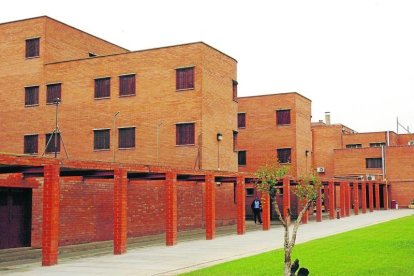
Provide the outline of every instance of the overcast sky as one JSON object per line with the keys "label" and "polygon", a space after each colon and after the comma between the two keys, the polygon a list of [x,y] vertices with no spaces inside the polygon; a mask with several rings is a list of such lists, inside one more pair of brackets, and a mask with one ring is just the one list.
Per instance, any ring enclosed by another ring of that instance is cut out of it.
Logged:
{"label": "overcast sky", "polygon": [[83,1],[28,1],[15,0],[4,2],[0,10],[0,21],[4,22],[42,15],[46,15],[131,50],[137,50],[200,41],[205,42],[238,60],[239,95],[244,96],[296,91],[312,100],[312,120],[317,121],[324,118],[324,111],[331,111],[332,123],[341,123],[359,132],[396,130],[396,117],[404,125],[414,129],[414,1],[394,0],[321,0],[225,1],[170,0],[100,1],[91,0]]}

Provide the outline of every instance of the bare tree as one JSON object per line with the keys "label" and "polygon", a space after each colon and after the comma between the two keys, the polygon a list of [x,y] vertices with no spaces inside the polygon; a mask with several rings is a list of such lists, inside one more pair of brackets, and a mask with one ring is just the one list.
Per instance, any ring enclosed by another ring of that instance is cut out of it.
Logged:
{"label": "bare tree", "polygon": [[[292,262],[291,255],[296,242],[297,232],[302,218],[305,213],[315,202],[318,196],[318,191],[321,187],[321,181],[315,175],[312,175],[300,178],[296,186],[292,187],[292,191],[297,197],[303,205],[294,223],[291,235],[290,230],[292,215],[289,208],[286,217],[283,217],[276,199],[273,201],[275,210],[278,216],[278,217],[284,228],[284,275],[288,276],[292,275]],[[273,162],[261,166],[255,173],[258,180],[255,184],[257,188],[260,192],[269,194],[272,199],[276,196],[280,194],[281,184],[282,178],[287,176],[288,170],[287,166],[282,166],[278,163]]]}

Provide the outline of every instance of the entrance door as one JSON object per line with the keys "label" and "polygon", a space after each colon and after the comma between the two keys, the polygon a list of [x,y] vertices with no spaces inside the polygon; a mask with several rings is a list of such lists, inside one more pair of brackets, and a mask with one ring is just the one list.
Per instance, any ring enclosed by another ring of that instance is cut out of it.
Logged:
{"label": "entrance door", "polygon": [[30,246],[31,238],[31,206],[32,190],[23,188],[0,188],[0,249]]}

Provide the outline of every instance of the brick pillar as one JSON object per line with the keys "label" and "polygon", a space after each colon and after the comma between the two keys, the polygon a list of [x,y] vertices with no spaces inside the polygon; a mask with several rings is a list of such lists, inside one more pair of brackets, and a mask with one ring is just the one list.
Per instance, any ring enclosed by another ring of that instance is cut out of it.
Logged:
{"label": "brick pillar", "polygon": [[216,201],[215,203],[216,192],[215,179],[214,175],[206,175],[205,178],[206,191],[205,194],[205,209],[206,231],[206,238],[207,240],[211,240],[215,238],[216,224],[215,226],[216,208]]}
{"label": "brick pillar", "polygon": [[348,217],[350,216],[351,202],[350,184],[351,183],[346,182],[345,185],[345,203],[346,207],[345,211],[345,215]]}
{"label": "brick pillar", "polygon": [[45,165],[44,170],[43,202],[42,240],[42,266],[51,266],[57,264],[58,260],[59,225],[60,188],[59,186],[60,174],[60,167],[57,165]]}
{"label": "brick pillar", "polygon": [[316,208],[316,220],[317,222],[321,222],[322,220],[322,197],[321,188],[320,188],[318,189],[317,190]]}
{"label": "brick pillar", "polygon": [[288,213],[288,209],[290,209],[290,182],[289,178],[285,177],[283,179],[283,216],[284,220],[286,218]]}
{"label": "brick pillar", "polygon": [[369,211],[372,212],[373,212],[374,208],[373,195],[373,183],[371,182],[368,183],[369,200]]}
{"label": "brick pillar", "polygon": [[[307,224],[308,222],[308,211],[305,211],[303,215],[301,220],[302,224]],[[306,200],[301,200],[300,203],[300,210],[298,211],[301,211],[304,207],[306,203]]]}
{"label": "brick pillar", "polygon": [[269,194],[265,193],[263,193],[262,196],[262,210],[263,208],[262,217],[262,229],[265,230],[265,231],[270,229],[270,221],[271,223],[270,216],[270,198]]}
{"label": "brick pillar", "polygon": [[367,209],[366,191],[366,182],[362,182],[361,185],[361,201],[362,213],[366,213]]}
{"label": "brick pillar", "polygon": [[177,177],[176,173],[172,172],[167,172],[165,178],[166,176],[165,183],[166,203],[165,209],[165,213],[166,245],[168,246],[172,246],[176,244],[177,240],[177,189],[176,187]]}
{"label": "brick pillar", "polygon": [[329,219],[335,219],[335,200],[336,202],[335,193],[335,186],[333,181],[329,181],[328,187],[329,199]]}
{"label": "brick pillar", "polygon": [[383,190],[383,198],[384,206],[384,210],[388,210],[389,209],[388,202],[388,192],[387,185],[385,184],[382,186]]}
{"label": "brick pillar", "polygon": [[380,185],[379,183],[375,183],[375,208],[376,210],[380,210]]}
{"label": "brick pillar", "polygon": [[245,180],[243,176],[237,176],[236,190],[237,218],[237,235],[241,235],[245,234],[246,229],[245,222]]}
{"label": "brick pillar", "polygon": [[345,200],[346,202],[346,191],[345,193],[346,186],[345,188],[346,183],[342,182],[340,184],[340,215],[341,217],[345,217],[346,212],[345,214],[346,205]]}
{"label": "brick pillar", "polygon": [[128,208],[127,199],[127,181],[128,183],[127,175],[127,171],[124,169],[118,169],[120,168],[114,170],[114,219],[113,223],[114,229],[114,254],[119,255],[125,253],[127,250],[127,212]]}
{"label": "brick pillar", "polygon": [[354,208],[354,215],[358,215],[359,211],[359,197],[358,199],[359,191],[359,184],[358,182],[354,182],[353,185],[353,196],[354,202],[353,200]]}

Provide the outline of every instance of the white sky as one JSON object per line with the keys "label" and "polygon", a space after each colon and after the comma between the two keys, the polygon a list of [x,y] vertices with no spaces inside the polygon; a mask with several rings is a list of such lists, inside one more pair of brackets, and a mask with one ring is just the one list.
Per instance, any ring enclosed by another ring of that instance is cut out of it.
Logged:
{"label": "white sky", "polygon": [[323,119],[325,110],[331,112],[332,123],[342,123],[359,132],[391,130],[396,130],[396,116],[401,123],[414,131],[414,25],[414,0],[298,0],[248,1],[212,0],[206,1],[186,0],[78,1],[49,1],[45,0],[31,1],[14,0],[2,3],[0,11],[0,22],[4,22],[42,15],[47,15],[68,24],[131,50],[137,50],[198,41],[203,41],[233,57],[238,60],[239,95],[244,96],[296,91],[312,100],[312,121]]}

